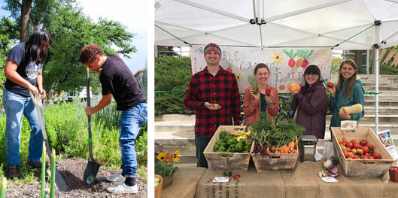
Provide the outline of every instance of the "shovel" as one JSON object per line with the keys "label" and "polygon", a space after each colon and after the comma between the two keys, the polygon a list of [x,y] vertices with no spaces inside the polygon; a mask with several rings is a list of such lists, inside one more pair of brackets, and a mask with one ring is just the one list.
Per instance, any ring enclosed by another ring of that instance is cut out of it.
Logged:
{"label": "shovel", "polygon": [[[93,158],[92,149],[92,142],[91,123],[91,116],[88,116],[88,120],[89,146],[89,153],[91,161],[88,161],[88,163],[85,170],[83,180],[88,184],[89,184],[93,183],[100,167],[100,164]],[[89,70],[87,67],[86,75],[87,85],[86,90],[87,88],[87,107],[91,106],[90,105],[90,93],[89,86],[90,88],[89,81]]]}
{"label": "shovel", "polygon": [[[31,91],[30,93],[30,97],[36,108],[38,116],[41,129],[43,137],[44,142],[45,142],[47,154],[51,163],[52,158],[51,157],[51,151],[46,133],[44,125],[43,119],[39,105],[39,98],[37,93],[36,96],[36,100],[33,96]],[[62,176],[56,168],[55,170],[55,184],[58,190],[62,192],[67,191],[67,186]],[[51,171],[49,170],[47,170],[47,174],[50,175],[51,175]]]}

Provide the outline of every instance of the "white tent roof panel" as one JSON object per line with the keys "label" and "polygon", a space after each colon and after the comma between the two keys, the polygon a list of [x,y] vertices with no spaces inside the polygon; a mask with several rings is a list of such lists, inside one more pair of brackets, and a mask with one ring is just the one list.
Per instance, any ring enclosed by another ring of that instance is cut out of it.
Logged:
{"label": "white tent roof panel", "polygon": [[[254,17],[253,1],[247,0],[157,0],[155,7],[155,24],[168,31],[175,36],[191,44],[206,44],[210,42],[214,42],[220,45],[230,45],[256,47],[279,47],[286,46],[309,47],[320,46],[331,47],[359,33],[360,34],[339,46],[334,49],[369,49],[377,42],[387,40],[386,44],[382,43],[381,47],[389,47],[398,42],[398,0],[303,0],[299,1],[283,0],[274,1],[254,0],[256,4],[256,15],[268,23],[261,26],[261,33],[258,25],[249,24]],[[187,45],[167,33],[155,27],[155,45],[187,46]],[[372,25],[376,19],[382,23],[379,29],[379,39],[374,38],[376,34],[374,26],[361,34],[360,32]]]}

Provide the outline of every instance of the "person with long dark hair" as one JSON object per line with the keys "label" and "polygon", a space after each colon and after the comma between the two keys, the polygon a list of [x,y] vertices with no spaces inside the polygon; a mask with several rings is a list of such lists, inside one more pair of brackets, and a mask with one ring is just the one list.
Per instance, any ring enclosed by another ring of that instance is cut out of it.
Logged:
{"label": "person with long dark hair", "polygon": [[19,157],[20,143],[20,136],[22,120],[22,116],[25,116],[31,128],[29,144],[29,150],[28,165],[30,168],[41,169],[41,162],[43,137],[39,122],[38,116],[34,105],[30,98],[29,90],[34,96],[39,92],[41,100],[46,97],[46,92],[43,88],[42,70],[44,61],[47,55],[49,45],[51,44],[51,38],[48,32],[44,30],[38,30],[32,34],[27,42],[20,43],[12,48],[5,65],[5,88],[3,92],[3,100],[6,116],[6,127],[5,131],[6,141],[7,169],[6,176],[10,179],[17,177],[21,177],[18,170],[20,163]]}
{"label": "person with long dark hair", "polygon": [[[267,84],[267,81],[270,75],[269,67],[264,63],[260,63],[256,65],[254,71],[254,75],[257,79],[257,83],[256,85],[258,88],[258,93],[254,92],[254,87],[250,86],[245,89],[244,96],[243,108],[245,116],[243,125],[247,125],[252,124],[260,120],[260,112],[264,113],[271,118],[277,116],[279,109],[278,103],[279,105],[278,93],[277,89]],[[268,87],[271,91],[269,96],[265,93]]]}
{"label": "person with long dark hair", "polygon": [[[358,74],[357,66],[353,60],[348,59],[342,62],[339,69],[339,77],[338,81],[337,86],[329,89],[330,93],[329,111],[333,114],[331,120],[330,127],[341,127],[341,120],[355,120],[358,122],[364,115],[364,90],[362,86],[362,82],[359,80],[357,80],[357,72]],[[339,112],[340,108],[342,107],[355,105],[356,104],[362,104],[362,112],[355,114],[348,114],[343,108],[343,111]]]}
{"label": "person with long dark hair", "polygon": [[298,93],[291,92],[295,95],[290,105],[291,118],[297,111],[296,120],[296,124],[303,126],[306,130],[305,135],[315,135],[319,139],[324,139],[326,122],[326,116],[328,105],[328,98],[327,94],[326,89],[321,78],[321,73],[319,68],[315,65],[309,65],[305,70],[304,74],[305,84]]}

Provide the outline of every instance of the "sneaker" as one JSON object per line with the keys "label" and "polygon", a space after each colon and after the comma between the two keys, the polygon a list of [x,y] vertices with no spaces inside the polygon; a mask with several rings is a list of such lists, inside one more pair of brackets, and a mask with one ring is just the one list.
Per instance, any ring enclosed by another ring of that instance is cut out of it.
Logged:
{"label": "sneaker", "polygon": [[[28,161],[28,162],[27,164],[30,169],[34,169],[41,170],[42,166],[42,162],[41,161],[35,162]],[[46,168],[47,170],[49,166],[46,164]]]}
{"label": "sneaker", "polygon": [[123,174],[121,173],[118,173],[111,175],[105,178],[106,181],[113,182],[120,182],[125,180],[125,178]]}
{"label": "sneaker", "polygon": [[18,171],[18,166],[14,165],[15,166],[8,166],[7,168],[6,177],[11,180],[15,178],[21,178],[21,176]]}
{"label": "sneaker", "polygon": [[113,186],[107,188],[107,191],[115,194],[130,193],[137,193],[138,191],[137,185],[131,186],[126,186],[124,182],[119,182],[117,185]]}

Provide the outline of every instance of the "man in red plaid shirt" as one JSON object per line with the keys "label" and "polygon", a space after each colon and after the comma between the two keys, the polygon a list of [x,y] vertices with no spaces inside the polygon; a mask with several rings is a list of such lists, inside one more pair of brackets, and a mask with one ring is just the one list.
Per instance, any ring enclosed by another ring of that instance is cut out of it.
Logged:
{"label": "man in red plaid shirt", "polygon": [[197,163],[197,167],[204,167],[209,168],[203,152],[217,129],[219,125],[232,125],[233,120],[235,125],[240,124],[241,120],[240,109],[240,99],[238,87],[235,75],[233,73],[223,69],[219,64],[221,57],[221,48],[216,44],[210,43],[204,47],[204,55],[207,65],[203,70],[193,75],[190,81],[184,101],[184,106],[189,110],[196,112],[195,137]]}

